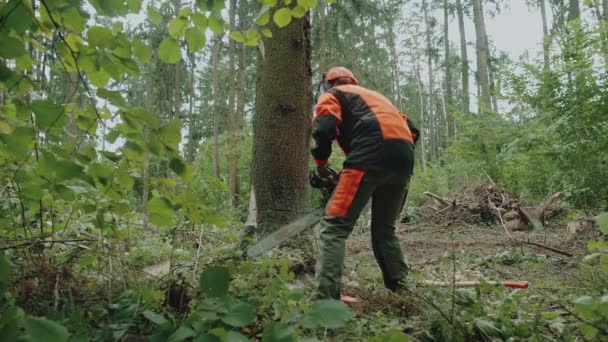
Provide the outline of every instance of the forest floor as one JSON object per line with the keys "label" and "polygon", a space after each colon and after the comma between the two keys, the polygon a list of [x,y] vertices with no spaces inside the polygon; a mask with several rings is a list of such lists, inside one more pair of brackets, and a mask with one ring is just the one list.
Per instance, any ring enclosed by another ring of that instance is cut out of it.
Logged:
{"label": "forest floor", "polygon": [[[501,226],[402,224],[398,226],[397,232],[410,267],[412,279],[442,281],[450,284],[454,281],[476,281],[482,279],[490,281],[529,281],[529,289],[517,290],[532,302],[539,298],[548,298],[539,306],[539,311],[546,312],[559,308],[557,301],[562,296],[572,296],[584,290],[582,286],[584,274],[581,270],[580,263],[586,252],[586,237],[578,239],[566,246],[560,246],[567,224],[556,222],[547,226],[546,239],[542,233],[527,234],[518,232],[512,233],[514,240],[525,240],[529,237],[531,241],[553,247],[573,255],[569,257],[533,245],[514,243],[506,234]],[[448,287],[432,292],[427,288],[417,290],[422,296],[417,300],[408,299],[401,301],[384,289],[379,268],[372,252],[369,233],[360,233],[348,239],[342,293],[358,298],[359,302],[351,306],[358,317],[416,335],[422,335],[430,320],[429,306],[422,303],[430,298],[440,307],[449,307],[452,290]]]}

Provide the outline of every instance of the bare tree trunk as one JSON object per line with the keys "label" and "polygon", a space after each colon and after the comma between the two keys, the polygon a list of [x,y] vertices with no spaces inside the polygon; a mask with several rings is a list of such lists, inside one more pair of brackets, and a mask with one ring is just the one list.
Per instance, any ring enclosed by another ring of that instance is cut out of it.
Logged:
{"label": "bare tree trunk", "polygon": [[547,18],[546,11],[545,0],[538,0],[541,14],[543,33],[543,50],[544,66],[545,70],[550,70],[550,57],[549,55],[550,51],[550,40],[548,28]]}
{"label": "bare tree trunk", "polygon": [[398,52],[396,46],[396,36],[394,30],[394,24],[393,20],[390,20],[388,26],[389,43],[389,47],[391,52],[392,62],[393,86],[394,97],[396,100],[398,108],[402,108],[400,87],[399,80],[399,71],[398,67],[399,63],[398,58]]}
{"label": "bare tree trunk", "polygon": [[496,85],[495,74],[493,67],[492,55],[487,35],[485,40],[486,44],[486,49],[488,56],[487,67],[488,65],[488,73],[490,84],[490,90],[492,101],[492,108],[494,112],[498,112],[497,91]]}
{"label": "bare tree trunk", "polygon": [[272,22],[273,35],[272,39],[263,39],[266,49],[265,58],[258,58],[255,116],[253,124],[254,132],[252,164],[252,177],[256,195],[258,214],[258,235],[264,235],[310,210],[310,194],[308,178],[309,149],[312,93],[311,88],[311,66],[310,27],[307,16],[301,19],[295,19],[287,26],[279,30]]}
{"label": "bare tree trunk", "polygon": [[[446,143],[452,140],[454,136],[454,119],[451,113],[451,106],[453,105],[452,82],[450,55],[449,26],[449,15],[448,0],[444,0],[444,33],[445,75],[445,87],[446,91],[444,105],[444,112],[446,116],[446,131],[447,135]],[[449,107],[447,111],[445,107]]]}
{"label": "bare tree trunk", "polygon": [[188,136],[187,161],[191,163],[194,158],[194,153],[196,148],[194,140],[194,114],[193,110],[195,98],[194,93],[194,80],[195,58],[195,54],[190,54],[191,67],[189,83],[189,101],[188,124]]}
{"label": "bare tree trunk", "polygon": [[428,103],[429,101],[428,109],[430,144],[430,157],[431,161],[435,161],[437,158],[437,142],[434,107],[434,84],[433,55],[431,36],[431,29],[428,14],[428,5],[426,0],[423,0],[422,5],[425,25],[427,50],[428,58],[427,62],[428,72],[429,96]]}
{"label": "bare tree trunk", "polygon": [[[77,92],[79,80],[79,76],[78,72],[66,72],[67,78],[66,96],[64,102],[70,104],[75,104],[75,97]],[[75,145],[78,139],[78,129],[76,121],[77,120],[73,113],[68,113],[67,118],[67,122],[64,130],[66,137],[65,142],[72,145]]]}
{"label": "bare tree trunk", "polygon": [[579,0],[570,0],[569,3],[568,17],[568,21],[571,21],[580,19],[580,5]]}
{"label": "bare tree trunk", "polygon": [[[228,178],[229,200],[230,205],[234,208],[236,203],[237,162],[235,152],[237,148],[236,134],[237,126],[235,103],[235,50],[236,48],[234,40],[230,39],[229,46],[229,92],[228,137],[228,153],[227,157],[228,161]],[[236,0],[230,0],[229,17],[230,26],[235,28],[236,16]]]}
{"label": "bare tree trunk", "polygon": [[320,31],[320,36],[319,59],[319,68],[321,73],[327,71],[326,58],[326,48],[327,44],[326,31],[326,15],[325,13],[326,5],[321,1],[318,6],[319,25]]}
{"label": "bare tree trunk", "polygon": [[221,37],[217,36],[215,39],[213,50],[213,102],[214,124],[214,134],[213,138],[214,154],[214,177],[220,177],[219,147],[219,105],[220,101],[219,96],[219,53],[221,41]]}
{"label": "bare tree trunk", "polygon": [[457,0],[457,10],[459,27],[460,39],[461,58],[462,80],[462,90],[463,112],[470,112],[470,108],[469,79],[469,68],[467,46],[466,35],[464,23],[464,13],[462,4],[461,0]]}
{"label": "bare tree trunk", "polygon": [[426,151],[425,112],[425,105],[422,82],[420,72],[420,66],[418,54],[418,46],[412,48],[412,62],[416,79],[417,86],[418,90],[420,104],[420,120],[419,125],[420,135],[419,139],[420,145],[420,149],[422,168],[423,172],[426,172],[427,158]]}
{"label": "bare tree trunk", "polygon": [[[149,186],[150,182],[149,171],[150,156],[148,151],[144,151],[143,174],[142,196],[143,218],[143,222],[142,226],[143,230],[148,230],[148,219],[149,221],[148,213],[147,204],[149,197]],[[152,66],[155,58],[151,58],[146,68],[146,101],[145,106],[147,111],[151,113],[152,111],[153,86],[151,77],[152,75]],[[154,0],[151,0],[150,6],[154,7]],[[152,49],[152,57],[154,57],[154,53]],[[144,134],[148,134],[145,131]]]}
{"label": "bare tree trunk", "polygon": [[473,5],[474,19],[476,34],[477,69],[478,82],[481,89],[481,97],[479,103],[478,101],[479,112],[481,112],[492,109],[492,104],[489,75],[487,43],[487,36],[481,0],[472,0]]}
{"label": "bare tree trunk", "polygon": [[[237,126],[236,139],[237,143],[242,143],[244,134],[245,108],[245,92],[247,67],[246,62],[246,46],[242,45],[240,48],[238,58],[238,64],[239,68],[238,75],[236,106],[236,114]],[[240,181],[238,163],[240,156],[238,145],[234,152],[236,161],[235,166],[235,195],[233,204],[235,207],[239,205]],[[248,13],[248,7],[247,0],[240,0],[239,5],[239,27],[241,31],[244,31]]]}
{"label": "bare tree trunk", "polygon": [[447,149],[448,144],[450,139],[449,134],[449,129],[448,131],[449,126],[447,106],[446,102],[446,98],[444,95],[442,78],[438,76],[439,84],[439,88],[442,108],[442,112],[443,116],[442,115],[443,123],[443,133],[444,133],[442,145],[441,143],[440,146],[446,149]]}

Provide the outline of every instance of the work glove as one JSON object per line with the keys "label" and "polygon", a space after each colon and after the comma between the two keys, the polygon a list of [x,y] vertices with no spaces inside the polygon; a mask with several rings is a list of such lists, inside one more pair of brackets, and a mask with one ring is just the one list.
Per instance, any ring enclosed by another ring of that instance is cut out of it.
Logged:
{"label": "work glove", "polygon": [[338,173],[327,165],[323,166],[318,166],[311,171],[310,179],[310,183],[312,187],[317,188],[325,188],[335,186],[338,180]]}

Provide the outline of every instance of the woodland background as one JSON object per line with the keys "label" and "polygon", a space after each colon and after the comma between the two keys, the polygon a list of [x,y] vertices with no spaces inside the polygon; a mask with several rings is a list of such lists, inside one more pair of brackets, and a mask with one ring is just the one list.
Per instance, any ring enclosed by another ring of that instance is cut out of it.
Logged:
{"label": "woodland background", "polygon": [[[243,260],[239,244],[261,236],[317,206],[318,195],[308,187],[310,121],[320,73],[339,64],[352,69],[362,85],[385,94],[422,129],[406,215],[414,227],[425,223],[417,213],[429,202],[425,191],[448,197],[467,186],[492,181],[533,204],[561,191],[562,226],[575,218],[592,217],[608,209],[608,2],[604,0],[526,0],[544,37],[538,48],[516,59],[497,48],[485,25],[515,1],[497,0],[338,1],[216,0],[177,1],[107,0],[0,0],[0,238],[0,335],[7,340],[171,340],[229,341],[360,340],[377,335],[378,341],[431,340],[543,340],[608,339],[608,303],[605,284],[608,276],[607,216],[597,215],[595,228],[566,266],[578,275],[544,292],[521,294],[487,286],[474,292],[455,289],[419,289],[402,298],[379,301],[369,297],[365,309],[350,308],[338,301],[309,302],[313,237],[257,260]],[[243,232],[252,187],[256,192],[258,221],[254,231]],[[451,251],[441,272],[455,276],[467,257]],[[523,248],[509,250],[509,262],[542,264],[523,258]],[[362,286],[367,290],[380,279],[376,269]],[[465,22],[474,22],[474,34],[465,31]],[[342,158],[335,153],[331,164],[339,168]],[[149,271],[152,264],[169,271]],[[441,228],[444,237],[455,234]],[[460,40],[449,41],[456,31]]]}

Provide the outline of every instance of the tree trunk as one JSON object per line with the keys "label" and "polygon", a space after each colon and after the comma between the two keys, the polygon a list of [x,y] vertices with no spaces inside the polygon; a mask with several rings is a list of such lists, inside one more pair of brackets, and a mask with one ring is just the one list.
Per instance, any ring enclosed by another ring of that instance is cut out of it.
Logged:
{"label": "tree trunk", "polygon": [[580,19],[580,5],[579,0],[570,0],[569,4],[568,17],[568,21],[571,21]]}
{"label": "tree trunk", "polygon": [[489,45],[489,41],[486,34],[485,44],[486,42],[486,49],[488,57],[487,65],[488,67],[488,73],[490,84],[490,90],[492,102],[492,108],[494,112],[498,112],[497,91],[496,84],[495,73],[493,69],[492,54]]}
{"label": "tree trunk", "polygon": [[214,161],[213,159],[214,167],[214,177],[220,177],[219,145],[219,105],[220,101],[219,96],[219,53],[221,41],[221,37],[217,36],[215,39],[213,50],[213,117],[214,127],[213,131]]}
{"label": "tree trunk", "polygon": [[444,114],[446,114],[446,126],[447,138],[446,143],[452,140],[454,136],[454,119],[451,113],[451,106],[453,105],[452,82],[450,54],[449,29],[449,15],[448,0],[444,0],[444,43],[445,65],[445,87],[446,91],[445,95],[444,108]]}
{"label": "tree trunk", "polygon": [[422,5],[423,7],[426,36],[427,51],[428,57],[427,63],[428,71],[428,80],[429,94],[428,103],[429,101],[428,110],[428,115],[430,142],[430,157],[431,161],[435,161],[437,157],[436,150],[437,152],[437,142],[434,107],[434,81],[433,58],[433,54],[431,36],[431,29],[428,14],[428,6],[426,0],[423,0]]}
{"label": "tree trunk", "polygon": [[[79,80],[79,76],[78,72],[66,72],[67,78],[66,95],[64,100],[66,104],[74,104],[77,92]],[[78,129],[76,120],[77,120],[73,113],[68,113],[66,126],[64,131],[66,136],[65,143],[69,144],[73,146],[77,143],[78,137]]]}
{"label": "tree trunk", "polygon": [[[237,128],[236,137],[237,145],[243,141],[244,133],[245,109],[245,93],[247,65],[246,64],[246,54],[247,50],[245,45],[241,45],[240,48],[238,58],[238,65],[239,67],[238,76],[236,106],[236,112]],[[235,186],[234,191],[236,195],[234,198],[233,206],[235,207],[239,205],[240,182],[238,164],[240,157],[238,145],[234,152],[236,161],[235,166]],[[245,29],[248,12],[248,7],[247,0],[240,0],[239,5],[239,28],[242,32]]]}
{"label": "tree trunk", "polygon": [[492,109],[488,61],[487,40],[487,36],[481,0],[472,0],[473,6],[476,37],[477,67],[477,72],[478,82],[481,89],[481,97],[479,103],[478,101],[479,112],[481,112]]}
{"label": "tree trunk", "polygon": [[420,135],[419,139],[420,147],[420,152],[422,168],[423,172],[426,172],[426,166],[427,162],[426,153],[426,144],[425,121],[425,105],[422,82],[420,72],[420,65],[418,55],[418,46],[412,48],[412,59],[414,70],[418,91],[420,104],[420,120],[419,125]]}
{"label": "tree trunk", "polygon": [[188,126],[188,131],[187,156],[187,160],[190,164],[193,161],[196,148],[194,140],[194,114],[193,110],[195,97],[194,94],[194,76],[195,62],[195,58],[194,54],[190,54],[190,58],[191,66],[189,84],[189,97]]}
{"label": "tree trunk", "polygon": [[550,41],[548,27],[546,11],[545,0],[539,0],[539,5],[541,14],[543,33],[543,50],[544,66],[545,70],[550,70],[550,55],[549,57],[550,49]]}
{"label": "tree trunk", "polygon": [[461,58],[462,84],[462,98],[463,104],[462,108],[463,112],[470,112],[470,108],[469,81],[469,68],[467,46],[466,35],[464,23],[464,13],[462,4],[461,0],[457,0],[457,10],[459,27],[460,39]]}
{"label": "tree trunk", "polygon": [[[228,137],[228,153],[227,157],[228,165],[228,176],[229,202],[233,209],[236,203],[237,161],[235,152],[237,148],[237,143],[236,138],[237,132],[237,123],[235,105],[235,50],[236,48],[234,40],[230,39],[229,42],[229,92]],[[236,0],[230,0],[229,17],[230,26],[235,28],[236,18]]]}
{"label": "tree trunk", "polygon": [[[149,197],[149,186],[150,182],[149,169],[150,156],[148,151],[144,151],[144,160],[143,165],[142,194],[143,222],[142,226],[143,230],[148,230],[148,213],[147,204]],[[151,50],[152,57],[147,65],[146,70],[146,98],[145,107],[148,112],[152,113],[153,86],[152,79],[152,66],[154,61],[154,50]],[[152,0],[149,6],[154,7],[154,0]],[[148,133],[144,131],[144,135]],[[149,43],[151,46],[151,41]]]}
{"label": "tree trunk", "polygon": [[319,25],[320,33],[319,61],[319,72],[322,73],[327,70],[326,59],[326,48],[327,44],[326,31],[326,20],[325,7],[326,9],[325,3],[321,1],[318,6]]}
{"label": "tree trunk", "polygon": [[390,19],[388,26],[389,44],[392,60],[393,87],[393,92],[395,100],[396,98],[397,107],[401,109],[402,108],[401,99],[399,79],[399,71],[398,67],[399,63],[398,56],[398,52],[396,46],[396,36],[394,30],[394,21]]}
{"label": "tree trunk", "polygon": [[310,210],[308,174],[311,109],[311,80],[309,23],[307,16],[301,19],[295,19],[287,26],[278,30],[273,23],[273,39],[264,39],[266,50],[265,57],[258,59],[255,114],[253,125],[254,131],[252,165],[253,185],[256,191],[258,215],[258,235],[264,235]]}

